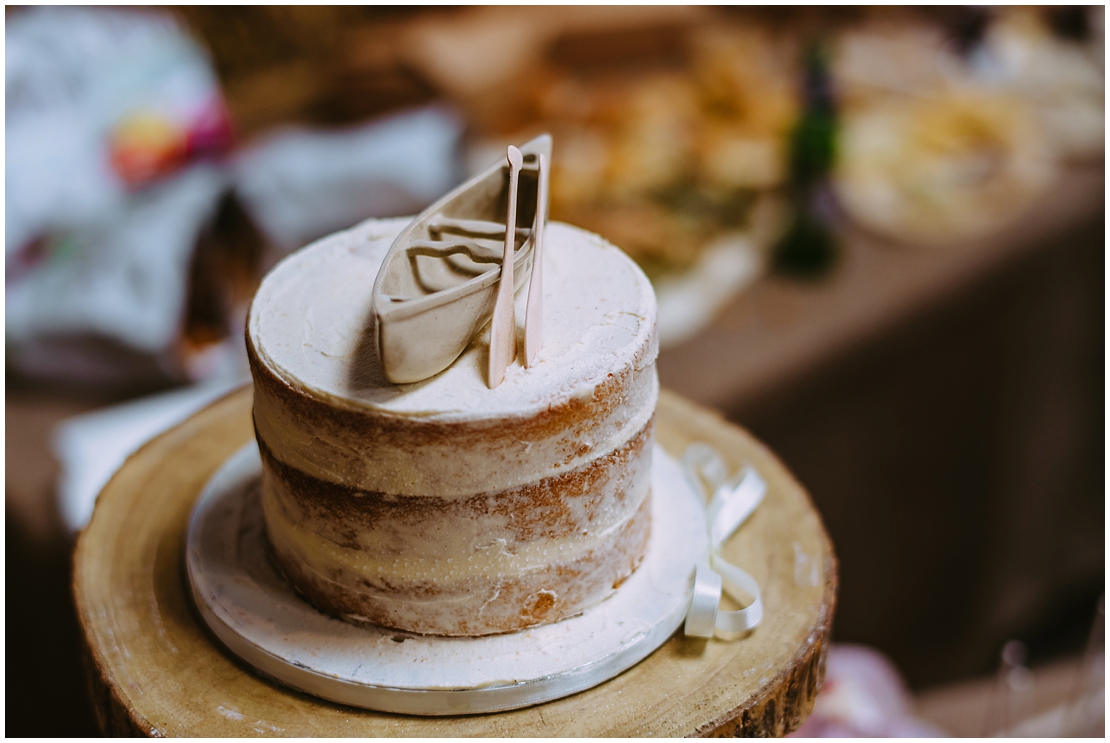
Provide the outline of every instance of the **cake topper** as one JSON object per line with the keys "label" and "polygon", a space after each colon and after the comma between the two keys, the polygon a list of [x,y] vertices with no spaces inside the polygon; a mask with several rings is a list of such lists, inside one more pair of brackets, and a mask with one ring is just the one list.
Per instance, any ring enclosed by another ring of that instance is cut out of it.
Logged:
{"label": "cake topper", "polygon": [[444,370],[460,356],[475,335],[492,320],[488,386],[497,387],[516,354],[516,335],[513,297],[531,276],[525,323],[525,363],[531,366],[542,343],[542,261],[538,260],[547,212],[547,184],[552,140],[546,133],[510,151],[507,159],[472,178],[423,211],[395,239],[375,280],[372,297],[378,347],[386,379],[398,384],[422,381]]}

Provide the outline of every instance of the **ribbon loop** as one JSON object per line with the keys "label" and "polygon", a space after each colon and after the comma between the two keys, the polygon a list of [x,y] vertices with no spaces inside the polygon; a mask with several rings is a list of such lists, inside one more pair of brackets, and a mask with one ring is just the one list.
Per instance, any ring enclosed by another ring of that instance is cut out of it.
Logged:
{"label": "ribbon loop", "polygon": [[684,632],[687,636],[710,638],[714,633],[715,625],[722,589],[722,577],[712,570],[707,561],[702,561],[696,566],[693,599],[685,621]]}
{"label": "ribbon loop", "polygon": [[743,591],[751,595],[753,599],[752,603],[743,609],[735,611],[717,611],[714,626],[723,632],[741,632],[753,629],[762,621],[763,609],[760,589],[755,579],[746,572],[722,559],[716,557],[713,561],[713,567],[722,579],[724,591],[735,601],[739,603],[743,600],[738,594]]}
{"label": "ribbon loop", "polygon": [[710,495],[714,493],[724,483],[727,476],[727,465],[718,452],[708,444],[701,442],[695,442],[688,447],[683,458],[684,469],[687,476],[698,492],[702,494],[703,502],[708,503]]}
{"label": "ribbon loop", "polygon": [[755,470],[749,466],[744,469],[739,482],[734,485],[726,484],[717,489],[707,509],[707,523],[709,524],[711,545],[722,546],[747,519],[763,499],[766,489],[765,483]]}
{"label": "ribbon loop", "polygon": [[[763,609],[759,585],[752,576],[723,558],[720,549],[761,503],[766,491],[766,484],[753,467],[745,467],[733,480],[727,480],[728,468],[720,454],[708,444],[699,442],[690,445],[683,458],[684,468],[690,482],[702,495],[706,511],[706,524],[709,535],[708,551],[695,569],[693,596],[684,629],[685,635],[710,638],[716,630],[728,633],[742,632],[755,628],[762,621]],[[721,611],[720,604],[722,593],[726,593],[735,601],[742,603],[741,592],[749,594],[753,600],[744,610]]]}

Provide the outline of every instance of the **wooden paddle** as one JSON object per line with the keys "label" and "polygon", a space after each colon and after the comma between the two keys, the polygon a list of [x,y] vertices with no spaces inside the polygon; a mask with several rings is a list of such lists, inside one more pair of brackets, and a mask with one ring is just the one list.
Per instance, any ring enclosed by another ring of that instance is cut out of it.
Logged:
{"label": "wooden paddle", "polygon": [[538,154],[538,175],[537,212],[535,227],[532,270],[529,286],[528,301],[526,312],[524,336],[524,359],[526,367],[532,367],[543,342],[543,285],[542,281],[543,267],[543,241],[548,200],[548,163],[544,154]]}
{"label": "wooden paddle", "polygon": [[503,381],[506,370],[516,355],[516,327],[514,307],[514,282],[513,267],[515,246],[517,199],[517,187],[523,160],[520,150],[510,144],[507,149],[509,168],[508,206],[506,223],[505,242],[500,278],[491,324],[489,355],[489,373],[488,384],[491,389],[496,387]]}

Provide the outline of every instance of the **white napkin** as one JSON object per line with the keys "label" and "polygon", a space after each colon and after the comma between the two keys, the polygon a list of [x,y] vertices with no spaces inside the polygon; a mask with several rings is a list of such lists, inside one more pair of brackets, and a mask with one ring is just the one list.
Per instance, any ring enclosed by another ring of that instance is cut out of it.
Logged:
{"label": "white napkin", "polygon": [[53,436],[53,452],[63,468],[57,491],[60,513],[65,526],[72,534],[80,530],[89,522],[99,492],[129,456],[151,438],[185,419],[209,403],[247,382],[249,378],[236,376],[211,381],[143,398],[67,419],[58,425]]}

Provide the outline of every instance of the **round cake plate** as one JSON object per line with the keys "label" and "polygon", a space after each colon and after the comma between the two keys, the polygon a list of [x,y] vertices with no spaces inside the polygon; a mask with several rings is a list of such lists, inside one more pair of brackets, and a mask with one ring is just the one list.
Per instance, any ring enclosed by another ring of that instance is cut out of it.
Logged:
{"label": "round cake plate", "polygon": [[419,635],[382,627],[358,626],[324,615],[301,598],[274,567],[267,553],[259,497],[261,463],[255,442],[238,450],[210,479],[194,507],[187,534],[186,564],[193,597],[202,617],[219,639],[234,653],[267,677],[315,696],[353,706],[402,714],[449,715],[500,712],[549,701],[588,689],[630,668],[662,645],[683,622],[690,603],[694,566],[708,546],[703,507],[677,462],[656,445],[653,453],[652,530],[644,561],[610,598],[580,615],[551,624],[517,632],[473,638]]}

